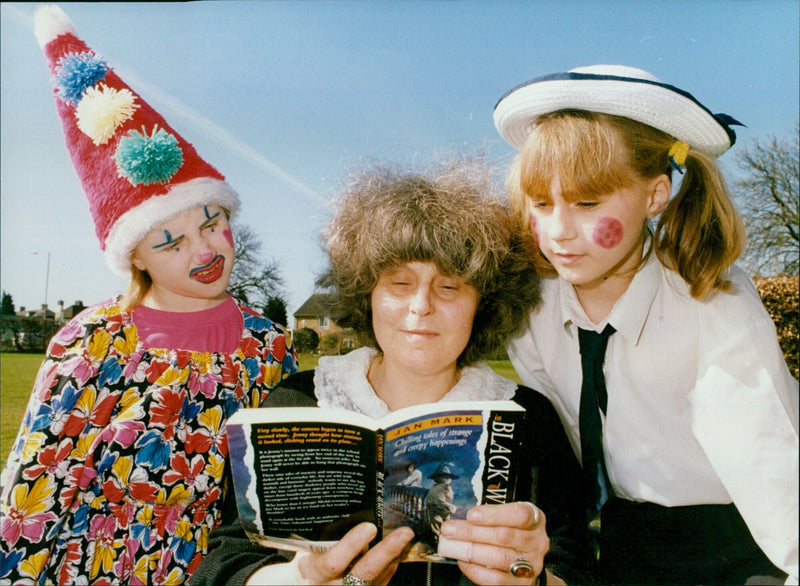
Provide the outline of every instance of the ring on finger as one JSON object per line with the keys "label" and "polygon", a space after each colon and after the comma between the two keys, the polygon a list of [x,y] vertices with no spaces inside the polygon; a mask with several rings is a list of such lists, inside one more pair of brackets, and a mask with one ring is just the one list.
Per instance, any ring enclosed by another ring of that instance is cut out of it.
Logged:
{"label": "ring on finger", "polygon": [[345,586],[371,586],[371,582],[352,573],[348,573],[344,575],[342,583]]}
{"label": "ring on finger", "polygon": [[533,568],[530,562],[522,554],[518,554],[518,558],[510,566],[508,571],[512,576],[520,578],[528,578],[533,576]]}

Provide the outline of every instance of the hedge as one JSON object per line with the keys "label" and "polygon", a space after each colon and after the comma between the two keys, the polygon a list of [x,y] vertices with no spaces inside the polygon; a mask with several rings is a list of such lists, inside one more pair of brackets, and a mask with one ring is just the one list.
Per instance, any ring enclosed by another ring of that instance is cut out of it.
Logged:
{"label": "hedge", "polygon": [[777,330],[779,342],[792,375],[797,379],[800,359],[798,353],[798,344],[800,339],[798,335],[798,320],[800,289],[800,282],[797,276],[756,277],[754,281],[764,304],[775,324]]}

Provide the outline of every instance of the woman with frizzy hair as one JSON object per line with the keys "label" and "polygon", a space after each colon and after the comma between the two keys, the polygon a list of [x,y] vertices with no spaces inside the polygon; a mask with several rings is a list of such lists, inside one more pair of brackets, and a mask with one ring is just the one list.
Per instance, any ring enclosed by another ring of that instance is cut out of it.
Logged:
{"label": "woman with frizzy hair", "polygon": [[415,536],[409,527],[396,528],[365,553],[377,530],[370,522],[355,526],[328,553],[290,555],[247,543],[240,525],[233,519],[210,536],[211,552],[195,573],[195,584],[215,584],[224,577],[228,584],[379,584],[454,583],[513,584],[584,582],[591,579],[593,562],[582,517],[580,470],[552,405],[539,394],[498,375],[481,360],[502,351],[509,336],[518,330],[525,313],[538,302],[538,279],[512,219],[491,178],[490,170],[479,162],[459,159],[423,172],[381,165],[354,176],[336,203],[335,214],[323,235],[330,266],[321,282],[330,287],[337,302],[336,323],[356,329],[366,345],[343,356],[321,357],[317,369],[288,377],[261,406],[312,406],[349,409],[376,418],[403,407],[428,403],[465,400],[515,400],[528,410],[520,450],[520,477],[516,494],[519,502],[475,506],[459,519],[437,513],[436,529],[439,554],[459,560],[458,564],[434,563],[397,563],[396,559]]}

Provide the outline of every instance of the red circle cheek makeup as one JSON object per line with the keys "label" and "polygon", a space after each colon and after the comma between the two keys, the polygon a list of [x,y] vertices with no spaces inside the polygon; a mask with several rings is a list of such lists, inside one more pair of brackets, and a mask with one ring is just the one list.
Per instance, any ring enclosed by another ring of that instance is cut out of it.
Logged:
{"label": "red circle cheek makeup", "polygon": [[613,248],[620,244],[623,237],[623,228],[621,222],[614,218],[606,217],[600,218],[594,227],[592,237],[594,242],[600,246],[607,249]]}
{"label": "red circle cheek makeup", "polygon": [[530,215],[530,223],[533,235],[538,246],[540,243],[539,228],[535,217],[532,212]]}

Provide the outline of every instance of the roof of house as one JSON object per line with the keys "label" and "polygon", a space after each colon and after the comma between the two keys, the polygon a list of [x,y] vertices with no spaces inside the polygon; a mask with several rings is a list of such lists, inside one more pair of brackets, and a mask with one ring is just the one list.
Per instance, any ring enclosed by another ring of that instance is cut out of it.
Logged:
{"label": "roof of house", "polygon": [[333,303],[333,295],[329,293],[314,293],[294,312],[293,316],[298,319],[304,317],[309,317],[330,316]]}

